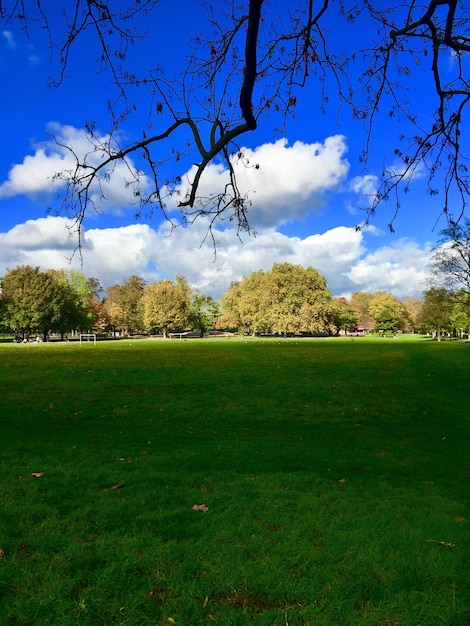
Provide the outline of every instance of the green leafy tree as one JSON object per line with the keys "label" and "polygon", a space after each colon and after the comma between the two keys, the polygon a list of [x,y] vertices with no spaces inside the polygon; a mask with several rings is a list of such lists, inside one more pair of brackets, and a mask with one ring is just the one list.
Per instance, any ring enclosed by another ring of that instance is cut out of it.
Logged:
{"label": "green leafy tree", "polygon": [[420,317],[421,326],[436,337],[437,341],[441,341],[443,332],[450,332],[453,324],[453,317],[455,314],[455,299],[453,293],[443,288],[431,288],[425,292]]}
{"label": "green leafy tree", "polygon": [[52,331],[64,332],[76,328],[86,319],[86,311],[75,290],[66,279],[64,273],[52,270],[41,272],[38,267],[22,266],[10,271],[3,277],[1,282],[5,311],[5,320],[12,329],[19,333],[28,335],[32,333],[42,332],[45,338]]}
{"label": "green leafy tree", "polygon": [[209,328],[213,327],[220,313],[220,308],[218,302],[210,296],[196,292],[193,296],[190,305],[188,315],[188,320],[194,329],[199,330],[201,338],[202,338]]}
{"label": "green leafy tree", "polygon": [[336,334],[338,334],[342,331],[349,332],[356,330],[359,323],[359,313],[356,308],[349,304],[345,298],[339,298],[334,301],[335,308],[334,313],[333,323],[336,330]]}
{"label": "green leafy tree", "polygon": [[147,285],[144,290],[143,303],[143,320],[146,328],[151,332],[162,332],[165,338],[171,332],[183,331],[188,323],[189,310],[191,298],[191,294],[184,280],[180,278],[179,282],[174,282],[167,279]]}
{"label": "green leafy tree", "polygon": [[456,303],[455,304],[451,321],[453,327],[457,335],[462,338],[466,335],[470,338],[470,293],[460,293],[455,296]]}
{"label": "green leafy tree", "polygon": [[62,270],[57,272],[57,277],[63,286],[65,291],[69,291],[70,302],[68,315],[63,314],[61,322],[61,330],[62,335],[69,331],[74,330],[89,331],[94,328],[96,320],[95,313],[98,313],[98,308],[94,305],[93,300],[102,289],[97,279],[89,279],[83,273],[76,270]]}
{"label": "green leafy tree", "polygon": [[383,291],[379,291],[374,294],[369,303],[368,312],[375,322],[375,331],[387,331],[394,332],[399,329],[403,328],[404,324],[405,309],[393,294]]}

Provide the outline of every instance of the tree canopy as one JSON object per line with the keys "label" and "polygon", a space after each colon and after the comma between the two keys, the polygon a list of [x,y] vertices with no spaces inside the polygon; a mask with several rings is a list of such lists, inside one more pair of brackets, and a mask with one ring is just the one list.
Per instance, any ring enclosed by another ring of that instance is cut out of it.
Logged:
{"label": "tree canopy", "polygon": [[67,277],[65,272],[51,270],[41,271],[30,266],[21,266],[8,272],[1,280],[2,302],[2,310],[4,325],[18,333],[27,334],[41,331],[45,338],[51,330],[62,332],[77,328],[87,328],[92,326],[93,320],[84,300],[86,295],[70,282],[76,275]]}
{"label": "tree canopy", "polygon": [[332,299],[325,280],[314,268],[278,262],[268,271],[258,270],[231,285],[222,297],[220,304],[210,296],[190,287],[184,276],[177,276],[175,280],[166,279],[149,284],[137,275],[130,276],[122,285],[116,284],[107,289],[103,300],[98,297],[102,290],[98,281],[76,271],[41,270],[30,266],[22,266],[8,271],[0,281],[0,329],[27,337],[43,334],[45,339],[50,332],[64,336],[66,332],[75,335],[78,331],[125,335],[178,333],[197,330],[201,338],[213,329],[255,334],[308,335],[334,335],[373,331],[383,332],[400,330],[433,332],[439,339],[443,331],[462,337],[470,332],[470,295],[462,290],[456,292],[440,287],[425,291],[424,302],[408,298],[400,302],[393,294],[382,291],[374,293],[354,292],[350,301],[343,297]]}
{"label": "tree canopy", "polygon": [[232,285],[222,298],[222,324],[225,317],[242,330],[258,334],[272,333],[291,334],[303,332],[317,334],[328,333],[333,330],[335,309],[330,292],[326,289],[326,281],[316,270],[286,263],[274,264],[270,271],[259,270],[244,278],[240,283]]}
{"label": "tree canopy", "polygon": [[430,288],[425,294],[420,316],[421,324],[423,328],[435,332],[439,342],[441,339],[442,331],[450,331],[452,326],[452,319],[454,311],[454,299],[451,292],[443,288]]}
{"label": "tree canopy", "polygon": [[[78,232],[88,211],[99,210],[106,182],[120,164],[124,168],[126,183],[132,188],[138,212],[160,210],[167,216],[168,197],[177,195],[180,221],[189,222],[205,215],[211,223],[219,219],[233,219],[240,229],[250,230],[249,211],[251,197],[237,184],[236,163],[258,168],[257,163],[247,163],[239,144],[243,136],[268,123],[283,136],[286,124],[301,100],[303,86],[315,83],[319,101],[312,106],[346,108],[364,127],[364,142],[361,158],[366,169],[371,149],[388,115],[387,133],[395,132],[396,142],[393,156],[397,165],[385,167],[365,209],[363,224],[368,222],[380,203],[392,197],[395,209],[388,227],[393,231],[395,215],[400,206],[400,194],[415,176],[426,176],[429,194],[441,193],[441,210],[451,225],[457,223],[466,209],[470,182],[468,145],[464,130],[468,129],[470,26],[469,8],[465,0],[401,0],[395,3],[352,0],[332,1],[295,0],[286,4],[269,0],[218,0],[199,4],[206,17],[205,30],[182,44],[181,57],[187,59],[180,75],[168,74],[162,49],[145,73],[135,67],[131,47],[147,36],[136,29],[142,14],[153,38],[152,25],[158,23],[159,0],[113,3],[101,0],[73,0],[59,5],[41,0],[31,4],[21,0],[4,0],[0,5],[0,16],[6,21],[20,19],[26,31],[42,27],[49,35],[52,58],[57,62],[56,86],[65,80],[71,51],[81,44],[84,35],[94,31],[99,51],[96,68],[110,81],[110,127],[104,132],[96,127],[89,112],[88,129],[90,149],[85,155],[67,145],[76,165],[55,175],[65,189],[59,209],[74,215]],[[223,163],[229,173],[225,184],[206,195],[200,193],[202,176],[210,163]],[[131,140],[122,131],[138,107],[148,108],[148,120],[139,137]],[[194,161],[190,180],[167,177],[166,165],[187,156]]]}
{"label": "tree canopy", "polygon": [[162,332],[165,338],[171,331],[181,331],[185,329],[188,321],[191,293],[184,277],[178,277],[176,282],[166,279],[147,285],[144,291],[143,298],[143,317],[146,328],[152,332]]}
{"label": "tree canopy", "polygon": [[395,296],[385,291],[377,291],[372,297],[369,303],[368,312],[375,322],[375,330],[386,331],[395,331],[404,327],[405,310],[403,304],[397,300]]}

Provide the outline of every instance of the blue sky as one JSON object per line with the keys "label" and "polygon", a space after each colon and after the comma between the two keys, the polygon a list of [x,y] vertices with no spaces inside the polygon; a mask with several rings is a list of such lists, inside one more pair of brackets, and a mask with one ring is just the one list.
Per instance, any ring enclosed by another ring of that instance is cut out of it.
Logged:
{"label": "blue sky", "polygon": [[[395,208],[390,203],[380,207],[369,228],[358,232],[354,227],[362,221],[363,191],[372,186],[383,166],[393,166],[393,150],[401,129],[384,118],[380,119],[371,146],[369,168],[366,174],[358,160],[364,137],[363,127],[346,111],[338,118],[334,100],[325,115],[319,112],[319,84],[314,76],[308,86],[299,93],[295,118],[289,120],[285,136],[273,132],[276,120],[263,118],[256,132],[242,139],[246,155],[261,165],[259,170],[240,168],[240,180],[253,198],[249,220],[257,233],[256,237],[243,234],[240,241],[233,226],[221,225],[216,233],[219,242],[215,252],[211,242],[204,239],[206,226],[202,221],[186,228],[171,229],[158,213],[135,220],[135,207],[129,206],[129,195],[118,172],[107,188],[108,199],[98,216],[90,216],[85,222],[82,264],[76,255],[71,265],[100,280],[104,288],[137,273],[149,282],[183,273],[193,287],[218,298],[234,281],[260,268],[268,269],[276,262],[290,262],[315,267],[327,278],[328,287],[336,297],[356,291],[389,290],[399,298],[420,297],[426,286],[426,267],[430,251],[445,223],[436,224],[440,211],[439,199],[426,195],[425,181],[418,176],[411,184],[409,193],[403,196],[393,235],[387,229]],[[67,217],[46,214],[58,190],[51,182],[51,176],[67,163],[65,153],[59,149],[52,136],[79,147],[85,145],[85,122],[94,119],[103,130],[107,127],[107,99],[112,91],[107,75],[96,73],[97,48],[88,34],[72,53],[66,78],[59,88],[50,87],[47,77],[57,75],[57,65],[52,64],[45,31],[31,29],[29,39],[24,36],[19,23],[0,24],[0,80],[3,87],[0,114],[0,275],[19,264],[67,269],[76,241],[67,228]],[[176,73],[183,68],[182,53],[192,33],[206,27],[197,1],[180,0],[177,18],[173,0],[162,0],[153,20],[145,24],[152,36],[130,52],[136,71],[143,71],[159,58]],[[147,122],[148,106],[143,97],[133,117],[120,129],[124,137],[136,139]],[[429,102],[424,70],[413,76],[415,105],[425,113]],[[202,188],[211,191],[223,182],[225,173],[217,163],[206,172]],[[172,166],[171,175],[187,176],[192,164],[186,159]],[[50,23],[60,28],[59,16]]]}

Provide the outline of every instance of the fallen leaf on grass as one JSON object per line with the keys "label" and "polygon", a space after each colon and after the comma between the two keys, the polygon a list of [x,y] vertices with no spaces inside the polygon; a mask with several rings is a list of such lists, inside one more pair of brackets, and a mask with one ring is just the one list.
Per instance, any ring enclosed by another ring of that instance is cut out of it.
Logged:
{"label": "fallen leaf on grass", "polygon": [[339,483],[343,483],[347,482],[347,479],[345,478],[343,478],[338,481]]}
{"label": "fallen leaf on grass", "polygon": [[194,505],[192,508],[192,510],[205,512],[209,510],[209,506],[208,508],[205,504],[201,504],[199,505]]}
{"label": "fallen leaf on grass", "polygon": [[168,588],[160,587],[162,586],[158,586],[153,588],[147,593],[147,597],[152,598],[162,596],[168,594],[170,590]]}
{"label": "fallen leaf on grass", "polygon": [[441,547],[452,548],[456,547],[455,546],[455,544],[449,542],[443,541],[427,540],[427,542],[431,542],[436,544]]}
{"label": "fallen leaf on grass", "polygon": [[208,605],[209,601],[209,597],[207,596],[206,596],[204,601],[203,604],[203,608],[206,608]]}
{"label": "fallen leaf on grass", "polygon": [[111,487],[111,489],[116,491],[122,489],[124,485],[124,482],[119,483]]}
{"label": "fallen leaf on grass", "polygon": [[5,555],[5,551],[2,549],[0,549],[0,560],[2,557],[3,559]]}
{"label": "fallen leaf on grass", "polygon": [[461,517],[457,517],[455,521],[458,523],[461,523],[465,521],[465,517],[459,516]]}
{"label": "fallen leaf on grass", "polygon": [[31,473],[31,475],[33,478],[39,478],[43,476],[45,474],[42,472],[35,472]]}

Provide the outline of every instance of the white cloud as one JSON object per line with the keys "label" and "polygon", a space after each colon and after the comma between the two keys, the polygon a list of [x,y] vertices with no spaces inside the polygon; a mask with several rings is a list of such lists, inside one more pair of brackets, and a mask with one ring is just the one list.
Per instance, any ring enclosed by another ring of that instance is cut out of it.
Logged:
{"label": "white cloud", "polygon": [[[95,148],[84,130],[51,122],[46,129],[53,139],[34,145],[34,155],[27,155],[21,164],[15,164],[10,170],[7,180],[0,185],[0,200],[22,194],[34,198],[41,198],[57,193],[65,184],[55,176],[61,172],[73,173],[76,167],[75,153],[80,160],[86,159],[87,164],[97,165],[102,158],[104,152]],[[107,172],[113,175],[102,177],[99,187],[95,182],[90,188],[90,197],[96,208],[103,212],[121,213],[132,204],[136,204],[132,186],[127,183],[131,177],[129,167],[122,162],[118,162]],[[104,145],[109,141],[109,137],[103,136],[98,138]],[[128,161],[131,167],[133,162]]]}
{"label": "white cloud", "polygon": [[72,248],[76,245],[76,240],[75,236],[72,232],[73,228],[73,224],[62,218],[40,218],[36,220],[28,220],[27,222],[17,225],[5,234],[1,235],[2,247],[27,251],[58,250],[68,250]]}
{"label": "white cloud", "polygon": [[429,276],[427,268],[431,251],[430,243],[421,248],[416,242],[405,239],[399,239],[394,246],[385,246],[373,252],[368,253],[361,259],[354,263],[347,275],[350,281],[355,285],[361,286],[357,290],[362,290],[362,285],[367,285],[370,292],[384,289],[402,298],[409,297],[415,297],[426,289]]}
{"label": "white cloud", "polygon": [[[341,134],[327,138],[323,143],[317,142],[308,145],[298,140],[290,147],[285,140],[264,144],[253,150],[246,148],[240,150],[243,158],[234,157],[232,161],[237,178],[237,183],[242,195],[246,195],[250,201],[249,216],[250,226],[255,229],[277,226],[292,221],[304,219],[307,215],[320,211],[326,204],[326,194],[339,186],[346,177],[349,170],[349,164],[345,157],[347,150],[345,138]],[[210,164],[202,175],[199,190],[199,196],[207,197],[223,189],[228,181],[228,170],[219,164]],[[184,197],[187,190],[184,181],[193,181],[196,167],[192,167],[182,178],[183,182],[179,188],[180,195]]]}
{"label": "white cloud", "polygon": [[[248,196],[250,203],[249,214],[250,226],[255,229],[277,226],[287,222],[304,219],[309,214],[319,212],[325,206],[327,194],[339,187],[346,177],[349,170],[349,164],[345,157],[347,149],[345,137],[338,135],[327,138],[324,142],[307,144],[297,141],[290,147],[285,140],[265,144],[253,150],[246,148],[241,149],[243,159],[234,158],[233,163],[241,193]],[[0,199],[23,194],[44,202],[44,196],[50,198],[65,184],[55,176],[60,172],[74,172],[76,165],[74,154],[81,160],[85,158],[89,164],[95,165],[100,162],[103,152],[93,146],[84,130],[51,122],[47,129],[53,139],[34,145],[34,154],[25,156],[22,163],[13,165],[9,172],[8,179],[0,185]],[[95,184],[92,188],[91,199],[102,213],[110,212],[122,214],[130,209],[135,210],[134,188],[127,183],[132,177],[127,165],[118,161],[109,172],[110,176],[102,177],[100,187]],[[208,197],[223,190],[228,180],[228,169],[221,164],[213,163],[208,166],[201,179],[199,196]],[[193,167],[180,177],[183,182],[169,201],[173,204],[168,210],[176,210],[178,199],[185,196],[187,185],[185,181],[193,181],[195,168]],[[142,175],[141,182],[144,192],[151,187],[148,179]],[[97,138],[104,144],[110,141],[108,136]]]}
{"label": "white cloud", "polygon": [[2,33],[1,33],[5,41],[5,46],[9,49],[13,50],[16,49],[16,42],[13,33],[9,30],[3,30]]}
{"label": "white cloud", "polygon": [[[172,231],[166,222],[156,230],[145,224],[134,224],[120,228],[90,229],[85,233],[83,241],[83,268],[77,254],[72,261],[72,266],[83,271],[89,277],[97,277],[104,287],[120,282],[134,273],[151,282],[166,277],[173,279],[179,274],[185,275],[192,286],[217,298],[235,281],[259,269],[269,270],[275,262],[286,262],[315,267],[327,280],[328,287],[335,296],[347,295],[354,291],[369,291],[386,290],[401,298],[420,295],[424,289],[426,267],[430,249],[408,240],[398,240],[393,247],[387,246],[368,252],[369,237],[367,232],[358,232],[353,228],[339,227],[304,238],[286,236],[270,228],[256,237],[240,242],[233,229],[215,233],[220,241],[215,251],[209,239],[202,243],[207,225],[201,220],[189,228],[178,228]],[[67,221],[59,216],[27,221],[0,235],[0,276],[16,265],[27,264],[44,268],[67,268],[76,243],[67,229]]]}
{"label": "white cloud", "polygon": [[378,186],[379,180],[377,176],[373,175],[366,175],[362,176],[357,176],[352,179],[349,186],[352,191],[359,194],[369,197],[375,196]]}

